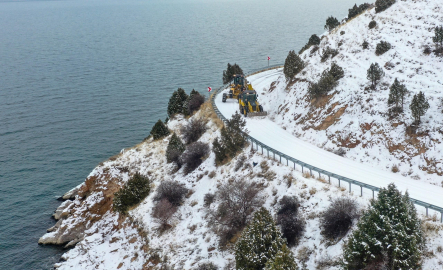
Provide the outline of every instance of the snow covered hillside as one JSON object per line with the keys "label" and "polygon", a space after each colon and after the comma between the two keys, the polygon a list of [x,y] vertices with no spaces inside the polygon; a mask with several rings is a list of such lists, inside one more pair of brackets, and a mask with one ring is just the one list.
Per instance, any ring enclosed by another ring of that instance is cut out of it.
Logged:
{"label": "snow covered hillside", "polygon": [[[433,27],[443,24],[443,0],[399,1],[382,13],[376,14],[373,8],[358,16],[322,38],[319,50],[311,54],[309,49],[301,55],[306,65],[293,84],[288,86],[280,69],[254,75],[248,78],[260,94],[260,101],[269,112],[269,119],[249,120],[252,135],[269,144],[273,142],[280,144],[295,139],[300,146],[291,150],[301,160],[307,157],[309,163],[322,162],[328,158],[336,160],[329,168],[355,166],[367,169],[362,178],[375,172],[382,178],[390,173],[393,181],[401,187],[402,178],[414,181],[412,193],[424,187],[436,188],[429,193],[439,193],[441,184],[443,171],[441,156],[443,136],[442,124],[443,74],[443,57],[422,54],[424,45],[432,45]],[[301,269],[339,269],[343,245],[351,233],[333,243],[321,234],[320,218],[333,199],[345,197],[356,200],[360,211],[367,208],[370,196],[359,197],[360,190],[351,193],[346,189],[283,164],[248,147],[225,165],[215,166],[215,155],[211,150],[197,169],[187,175],[171,163],[167,163],[165,153],[172,135],[155,141],[151,138],[103,162],[92,171],[83,184],[67,195],[70,199],[62,203],[55,213],[57,224],[38,241],[42,244],[58,244],[73,247],[64,254],[61,261],[55,265],[57,269],[196,269],[201,263],[212,262],[221,269],[236,269],[232,244],[222,249],[219,244],[220,237],[213,228],[209,213],[219,205],[218,199],[209,204],[204,201],[207,194],[215,194],[224,186],[239,180],[255,183],[264,199],[263,205],[275,216],[282,196],[296,196],[300,201],[299,213],[305,221],[306,229],[298,244],[291,248]],[[151,180],[151,193],[142,202],[130,209],[126,217],[112,211],[113,196],[136,172],[146,176]],[[183,184],[188,190],[183,201],[164,229],[159,219],[153,217],[154,200],[159,186],[168,180]],[[426,248],[423,254],[423,269],[441,269],[443,264],[443,227],[438,214],[427,218],[421,215],[426,239]],[[181,127],[198,118],[207,119],[207,130],[197,141],[211,145],[214,139],[220,135],[221,121],[217,119],[210,103],[205,103],[197,113],[188,119],[179,114],[168,121],[168,128],[182,137]],[[327,97],[311,103],[306,90],[333,61],[344,69],[345,76]],[[403,82],[411,93],[406,99],[405,112],[394,118],[387,116],[388,89],[395,77]],[[405,130],[413,122],[408,108],[413,94],[423,90],[431,105],[415,135]],[[366,72],[370,64],[376,62],[384,67],[386,75],[376,90],[370,90]],[[375,45],[382,40],[390,42],[394,47],[382,56],[375,56]],[[328,46],[338,50],[340,54],[324,62],[320,62],[321,52]],[[227,102],[220,105],[220,110],[236,111],[238,104]],[[323,150],[334,151],[340,148],[346,149],[345,159]],[[367,26],[372,19],[378,23],[374,29],[369,30]],[[363,50],[361,45],[365,39],[369,42],[369,49]],[[391,172],[393,167],[399,167],[397,175]],[[441,200],[439,194],[433,194],[432,199]],[[326,158],[318,160],[318,155]]]}
{"label": "snow covered hillside", "polygon": [[[183,169],[175,172],[174,165],[166,163],[165,152],[170,136],[157,141],[148,140],[102,163],[90,174],[73,201],[65,201],[57,212],[61,217],[57,225],[40,240],[47,243],[58,239],[62,242],[78,236],[79,243],[62,257],[63,261],[55,265],[57,269],[169,269],[194,269],[202,262],[212,262],[224,269],[235,269],[233,249],[221,250],[218,244],[219,238],[210,228],[210,221],[207,215],[208,209],[217,207],[217,200],[210,207],[204,205],[204,194],[215,193],[221,185],[240,179],[254,182],[261,186],[261,193],[265,199],[264,206],[275,215],[277,208],[276,202],[286,195],[294,195],[299,198],[301,215],[306,220],[306,230],[298,245],[292,249],[300,266],[305,265],[306,269],[338,269],[343,244],[347,237],[333,243],[324,239],[320,233],[319,216],[329,205],[332,198],[343,197],[355,198],[361,210],[367,207],[368,198],[348,193],[346,189],[329,184],[323,179],[316,179],[282,164],[248,148],[226,165],[216,167],[214,154],[212,152],[194,172],[184,176]],[[160,222],[152,217],[153,201],[158,186],[165,180],[173,180],[184,184],[190,191],[170,222],[171,228],[163,232],[159,230]],[[110,204],[114,193],[135,171],[150,177],[153,189],[150,195],[141,203],[129,211],[129,215],[125,218],[111,211]],[[438,269],[438,264],[443,264],[443,253],[440,252],[443,239],[443,227],[436,216],[425,222],[428,240],[424,269]],[[209,130],[198,140],[209,144],[219,133],[219,124],[211,120],[207,124]],[[179,128],[192,119],[186,119],[179,115],[168,123],[168,127],[173,131],[179,132]],[[208,107],[192,117],[196,118],[211,115]],[[246,159],[238,171],[234,170],[240,157],[245,155]]]}
{"label": "snow covered hillside", "polygon": [[[270,118],[295,136],[329,151],[335,151],[341,148],[346,149],[346,157],[390,171],[419,180],[442,186],[443,164],[442,165],[443,141],[443,57],[423,54],[424,46],[434,47],[432,39],[435,27],[443,24],[443,0],[409,0],[399,1],[383,12],[376,14],[374,7],[323,36],[318,50],[311,53],[313,46],[300,55],[307,66],[297,75],[294,83],[288,86],[282,73],[274,74],[273,78],[266,78],[275,82],[262,87],[261,81],[252,81],[255,88],[260,94],[260,101],[270,113]],[[317,81],[324,70],[330,68],[332,61],[344,69],[345,77],[340,80],[338,86],[325,97],[311,102],[308,93],[309,84]],[[389,88],[396,78],[404,84],[410,92],[405,101],[404,112],[396,117],[390,117],[388,113],[388,104]],[[420,91],[423,91],[431,106],[422,118],[422,122],[415,134],[406,131],[413,121],[409,107],[412,97]],[[385,75],[375,90],[369,89],[370,83],[366,77],[370,63],[377,63],[384,69]],[[393,45],[391,49],[382,55],[376,57],[375,48],[380,41],[386,41]],[[339,54],[322,63],[321,56],[326,47],[338,50]],[[371,20],[376,20],[377,26],[372,29],[367,28]],[[366,40],[369,44],[369,49],[363,49],[362,44]]]}

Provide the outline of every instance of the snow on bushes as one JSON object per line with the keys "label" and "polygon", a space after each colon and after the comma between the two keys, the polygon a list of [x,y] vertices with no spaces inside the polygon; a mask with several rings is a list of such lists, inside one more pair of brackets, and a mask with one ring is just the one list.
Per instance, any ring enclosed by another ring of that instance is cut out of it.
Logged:
{"label": "snow on bushes", "polygon": [[370,208],[364,213],[357,225],[357,228],[347,242],[344,248],[344,259],[343,263],[344,269],[421,269],[422,257],[422,253],[424,246],[424,238],[421,226],[421,222],[417,216],[416,210],[414,204],[410,201],[407,192],[404,196],[393,183],[386,188],[382,188],[379,192],[376,200],[372,200],[370,204]]}
{"label": "snow on bushes", "polygon": [[113,206],[113,210],[125,214],[129,208],[141,202],[145,198],[149,195],[150,191],[150,182],[148,178],[138,173],[136,173],[121,189],[114,194]]}

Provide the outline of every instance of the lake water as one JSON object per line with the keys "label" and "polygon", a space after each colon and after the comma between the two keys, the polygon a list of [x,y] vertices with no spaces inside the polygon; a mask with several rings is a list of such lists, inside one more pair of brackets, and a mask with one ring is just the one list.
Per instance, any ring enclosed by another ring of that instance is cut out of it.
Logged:
{"label": "lake water", "polygon": [[49,269],[58,261],[63,250],[50,246],[38,246],[37,241],[54,222],[50,216],[59,204],[56,198],[83,181],[90,171],[101,161],[143,140],[156,120],[166,118],[166,106],[171,93],[180,86],[189,93],[193,88],[204,93],[209,85],[214,88],[222,84],[222,72],[228,62],[238,64],[246,71],[267,65],[267,56],[271,57],[270,65],[283,63],[289,50],[299,50],[307,41],[311,34],[322,34],[326,18],[331,15],[340,19],[347,15],[348,8],[364,1],[348,0],[183,0],[179,1],[133,0],[79,0],[75,1],[0,1],[0,265],[0,269]]}

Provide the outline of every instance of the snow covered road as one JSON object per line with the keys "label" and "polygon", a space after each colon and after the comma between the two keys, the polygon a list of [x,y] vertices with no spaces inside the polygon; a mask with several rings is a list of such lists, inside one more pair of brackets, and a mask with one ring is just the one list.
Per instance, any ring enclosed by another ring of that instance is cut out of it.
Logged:
{"label": "snow covered road", "polygon": [[[254,119],[247,118],[246,121],[250,136],[263,143],[287,155],[311,165],[345,177],[349,178],[374,186],[381,187],[385,187],[390,183],[395,183],[400,190],[409,192],[411,198],[435,205],[439,207],[443,207],[443,188],[438,186],[426,183],[386,171],[342,157],[329,152],[295,137],[268,118]],[[271,83],[277,79],[282,73],[282,68],[279,69],[267,71],[250,76],[248,79],[252,84],[259,94],[263,88],[269,89]],[[226,103],[222,102],[221,94],[227,90],[219,92],[215,100],[215,104],[220,111],[226,118],[230,118],[238,108],[238,104],[236,100],[228,99]],[[348,185],[343,183],[345,187]],[[361,193],[358,189],[357,193]]]}

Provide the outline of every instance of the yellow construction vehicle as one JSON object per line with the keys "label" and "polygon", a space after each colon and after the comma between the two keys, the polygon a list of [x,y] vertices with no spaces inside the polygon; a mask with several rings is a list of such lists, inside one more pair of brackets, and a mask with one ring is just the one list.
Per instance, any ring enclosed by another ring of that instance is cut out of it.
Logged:
{"label": "yellow construction vehicle", "polygon": [[233,75],[233,83],[231,84],[229,93],[223,93],[222,100],[225,103],[228,98],[237,99],[238,99],[239,95],[244,91],[247,89],[252,90],[252,86],[247,84],[247,80],[245,79],[244,75],[240,74],[235,74],[237,75]]}
{"label": "yellow construction vehicle", "polygon": [[259,103],[257,98],[257,94],[255,90],[245,90],[240,94],[238,99],[239,103],[239,107],[240,113],[244,115],[246,117],[262,116],[266,116],[267,112],[263,111],[263,107]]}

